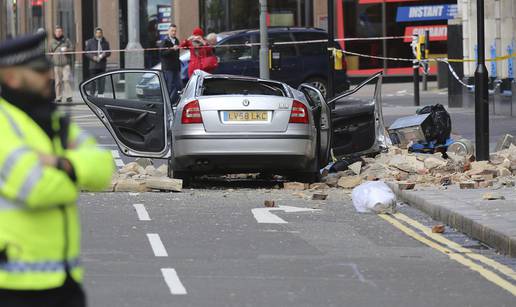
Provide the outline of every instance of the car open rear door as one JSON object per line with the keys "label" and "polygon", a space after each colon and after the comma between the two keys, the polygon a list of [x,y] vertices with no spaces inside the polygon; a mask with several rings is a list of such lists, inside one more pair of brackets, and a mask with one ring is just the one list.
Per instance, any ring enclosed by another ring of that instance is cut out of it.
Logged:
{"label": "car open rear door", "polygon": [[129,156],[156,158],[167,158],[171,156],[170,133],[171,122],[173,117],[168,94],[161,71],[145,70],[121,70],[105,73],[81,83],[80,90],[83,99],[88,106],[103,123],[110,132],[122,153]]}
{"label": "car open rear door", "polygon": [[331,109],[328,104],[327,104],[323,95],[318,89],[308,84],[301,84],[297,89],[304,94],[312,108],[312,112],[317,129],[319,138],[317,144],[319,151],[319,167],[322,168],[326,166],[329,162],[331,146]]}
{"label": "car open rear door", "polygon": [[383,73],[380,72],[372,76],[354,88],[328,101],[328,104],[331,108],[331,128],[332,152],[334,157],[338,159],[345,157],[353,157],[365,155],[372,153],[378,152],[387,147],[387,136],[384,125],[383,118],[381,100],[381,89]]}

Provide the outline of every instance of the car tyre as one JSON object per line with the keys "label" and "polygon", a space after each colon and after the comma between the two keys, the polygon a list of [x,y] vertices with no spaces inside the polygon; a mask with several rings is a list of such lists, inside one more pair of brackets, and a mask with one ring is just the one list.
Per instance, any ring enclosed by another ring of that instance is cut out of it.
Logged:
{"label": "car tyre", "polygon": [[302,83],[306,83],[314,87],[319,90],[324,97],[326,97],[327,91],[327,81],[321,78],[317,77],[311,77],[313,78],[309,78],[304,82]]}

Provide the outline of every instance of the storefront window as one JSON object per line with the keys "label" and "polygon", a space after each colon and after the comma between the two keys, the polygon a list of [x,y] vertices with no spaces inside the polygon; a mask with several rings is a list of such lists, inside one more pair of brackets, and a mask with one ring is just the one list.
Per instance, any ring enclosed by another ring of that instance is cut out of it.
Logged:
{"label": "storefront window", "polygon": [[[259,27],[259,1],[223,0],[200,0],[200,10],[201,24],[207,32],[221,32],[242,29],[251,29]],[[312,1],[308,0],[268,0],[268,26],[313,26],[312,13]]]}
{"label": "storefront window", "polygon": [[18,22],[17,21],[17,9],[16,0],[0,0],[0,20],[3,20],[2,26],[0,29],[0,39],[4,39],[12,37],[17,35]]}
{"label": "storefront window", "polygon": [[[400,1],[392,0],[384,3],[380,0],[376,1],[354,0],[342,0],[343,20],[339,21],[337,26],[343,28],[344,37],[354,38],[367,37],[396,36],[410,36],[415,33],[423,34],[425,30],[430,30],[430,54],[437,55],[446,54],[447,50],[446,40],[447,20],[453,17],[456,12],[456,0],[422,0],[415,2]],[[385,46],[382,40],[366,41],[349,41],[344,43],[345,50],[367,55],[408,58],[413,58],[410,46],[411,38],[404,39],[397,39],[387,40]],[[354,56],[347,56],[348,70],[351,75],[361,70],[374,69],[383,69],[385,64],[388,73],[399,74],[408,74],[412,63],[397,61],[385,61],[371,58]],[[383,28],[385,22],[385,34]]]}
{"label": "storefront window", "polygon": [[72,42],[76,42],[76,31],[74,15],[74,5],[73,1],[65,0],[59,0],[57,3],[57,24],[63,27],[64,35],[69,38]]}

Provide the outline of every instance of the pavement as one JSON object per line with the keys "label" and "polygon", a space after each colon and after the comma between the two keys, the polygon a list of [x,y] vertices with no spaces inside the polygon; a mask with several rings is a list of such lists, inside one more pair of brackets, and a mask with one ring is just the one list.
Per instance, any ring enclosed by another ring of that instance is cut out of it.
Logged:
{"label": "pavement", "polygon": [[[496,249],[502,253],[516,258],[516,188],[512,187],[495,189],[491,188],[485,189],[476,189],[460,190],[457,185],[446,189],[442,188],[421,188],[416,190],[406,191],[399,190],[396,185],[391,185],[399,199],[424,212],[436,220],[444,223]],[[497,197],[502,197],[505,199],[487,200],[483,197],[487,192]]]}

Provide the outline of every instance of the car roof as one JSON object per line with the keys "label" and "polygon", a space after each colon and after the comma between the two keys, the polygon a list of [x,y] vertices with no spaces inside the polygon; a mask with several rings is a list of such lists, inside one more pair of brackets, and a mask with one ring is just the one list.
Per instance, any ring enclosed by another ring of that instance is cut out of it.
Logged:
{"label": "car roof", "polygon": [[[268,32],[270,33],[287,32],[310,32],[327,34],[328,33],[324,30],[319,28],[309,27],[268,27]],[[239,30],[235,30],[233,31],[222,32],[218,34],[219,36],[224,38],[237,35],[240,34],[252,34],[259,33],[259,29],[243,29]]]}

